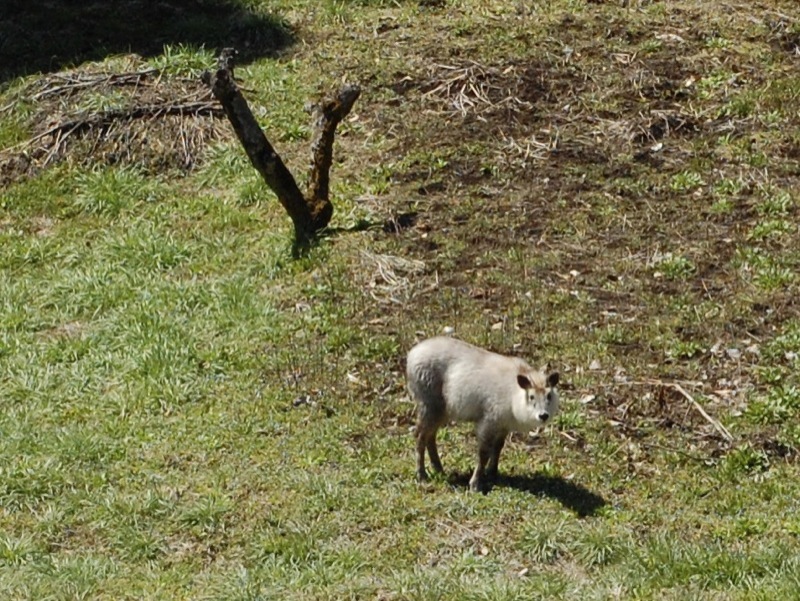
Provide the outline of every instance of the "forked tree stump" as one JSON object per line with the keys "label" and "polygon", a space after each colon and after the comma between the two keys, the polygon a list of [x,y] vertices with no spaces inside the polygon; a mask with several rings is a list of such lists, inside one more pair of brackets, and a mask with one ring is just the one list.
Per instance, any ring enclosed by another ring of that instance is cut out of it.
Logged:
{"label": "forked tree stump", "polygon": [[313,125],[312,158],[307,192],[303,194],[294,178],[263,132],[233,79],[233,57],[236,51],[225,48],[218,59],[218,68],[215,73],[205,72],[202,77],[222,106],[250,160],[291,218],[295,228],[295,242],[301,244],[308,241],[329,224],[333,213],[333,206],[329,197],[329,172],[332,164],[333,148],[336,127],[351,110],[361,91],[357,85],[344,85],[335,98],[326,98],[311,109]]}

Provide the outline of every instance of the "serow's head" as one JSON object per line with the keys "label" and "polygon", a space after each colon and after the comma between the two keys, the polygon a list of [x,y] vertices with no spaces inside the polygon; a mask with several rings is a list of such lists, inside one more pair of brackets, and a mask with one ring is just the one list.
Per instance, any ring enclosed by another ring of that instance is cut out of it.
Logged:
{"label": "serow's head", "polygon": [[557,415],[559,408],[559,399],[556,387],[559,381],[559,373],[554,371],[547,374],[541,371],[533,371],[518,374],[517,379],[519,386],[525,390],[528,407],[539,423],[544,424]]}

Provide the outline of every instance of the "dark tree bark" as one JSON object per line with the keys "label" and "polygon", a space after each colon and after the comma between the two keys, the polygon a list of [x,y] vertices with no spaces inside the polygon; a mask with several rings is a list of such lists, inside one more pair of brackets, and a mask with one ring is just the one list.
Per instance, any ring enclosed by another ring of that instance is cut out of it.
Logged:
{"label": "dark tree bark", "polygon": [[360,87],[352,85],[344,85],[335,99],[325,99],[312,109],[314,136],[312,143],[312,161],[307,198],[327,202],[329,201],[329,172],[332,162],[334,137],[336,128],[341,120],[350,112],[354,103],[360,94]]}
{"label": "dark tree bark", "polygon": [[332,162],[332,151],[336,127],[349,112],[360,94],[360,87],[346,84],[340,91],[337,97],[324,99],[312,109],[313,126],[312,159],[307,194],[302,193],[293,176],[262,131],[233,78],[233,50],[226,49],[220,54],[218,69],[215,74],[205,72],[202,78],[222,105],[226,115],[231,123],[251,162],[274,193],[293,221],[296,242],[301,243],[308,241],[329,224],[333,213],[333,207],[329,197],[329,173]]}

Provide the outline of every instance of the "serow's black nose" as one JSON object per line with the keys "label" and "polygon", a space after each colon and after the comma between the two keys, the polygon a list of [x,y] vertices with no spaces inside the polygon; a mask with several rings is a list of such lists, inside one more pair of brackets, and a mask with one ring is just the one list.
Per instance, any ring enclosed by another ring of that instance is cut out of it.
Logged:
{"label": "serow's black nose", "polygon": [[541,422],[545,422],[548,421],[549,417],[550,417],[548,413],[544,412],[545,413],[540,413],[538,417]]}

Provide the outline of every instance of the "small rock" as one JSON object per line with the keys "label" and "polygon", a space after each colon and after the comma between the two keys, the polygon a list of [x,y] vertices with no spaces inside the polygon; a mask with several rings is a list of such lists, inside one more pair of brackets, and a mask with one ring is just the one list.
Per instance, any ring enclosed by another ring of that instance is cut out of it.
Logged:
{"label": "small rock", "polygon": [[745,349],[745,352],[756,356],[760,356],[760,349],[759,345],[755,344],[752,344]]}
{"label": "small rock", "polygon": [[[685,39],[678,35],[673,33],[661,33],[655,35],[656,39],[669,43],[676,43],[680,44],[685,43]],[[688,87],[690,85],[689,80],[684,84]]]}
{"label": "small rock", "polygon": [[601,365],[599,361],[599,360],[596,359],[591,362],[589,366],[589,370],[595,371],[601,369]]}

